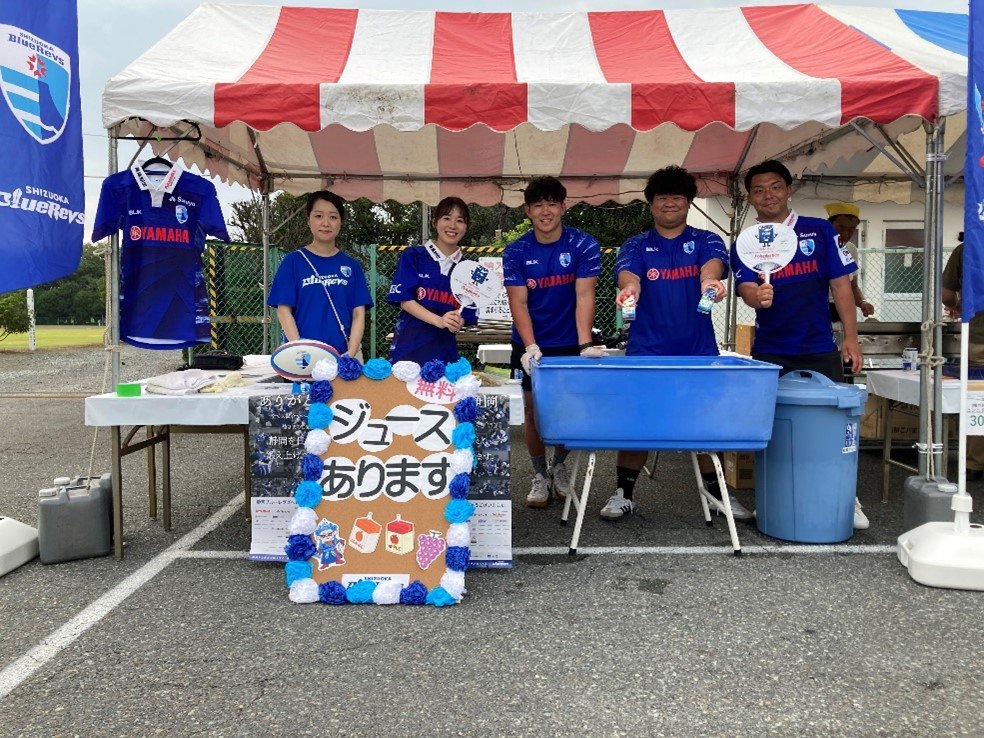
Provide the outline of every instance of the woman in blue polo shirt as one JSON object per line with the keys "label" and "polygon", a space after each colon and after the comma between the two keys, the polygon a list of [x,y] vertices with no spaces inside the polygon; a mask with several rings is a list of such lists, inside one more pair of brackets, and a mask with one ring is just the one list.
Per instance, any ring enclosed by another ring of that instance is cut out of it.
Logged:
{"label": "woman in blue polo shirt", "polygon": [[435,237],[424,244],[410,247],[402,253],[393,276],[387,302],[399,305],[401,309],[396,325],[390,356],[393,362],[407,360],[422,364],[435,358],[452,363],[459,358],[455,334],[465,325],[477,323],[477,311],[471,307],[459,312],[461,305],[452,293],[450,281],[450,270],[463,258],[458,243],[466,234],[470,219],[468,208],[464,201],[456,197],[446,197],[435,207],[431,224]]}

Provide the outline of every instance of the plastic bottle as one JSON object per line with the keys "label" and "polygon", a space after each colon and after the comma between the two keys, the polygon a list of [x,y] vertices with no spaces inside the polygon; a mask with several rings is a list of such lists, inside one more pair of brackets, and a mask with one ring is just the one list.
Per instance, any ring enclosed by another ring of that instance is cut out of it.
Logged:
{"label": "plastic bottle", "polygon": [[705,314],[710,314],[712,310],[717,294],[716,287],[710,286],[704,290],[697,307],[698,312]]}
{"label": "plastic bottle", "polygon": [[636,314],[636,298],[630,295],[624,299],[621,308],[621,315],[623,323],[627,323],[635,320]]}

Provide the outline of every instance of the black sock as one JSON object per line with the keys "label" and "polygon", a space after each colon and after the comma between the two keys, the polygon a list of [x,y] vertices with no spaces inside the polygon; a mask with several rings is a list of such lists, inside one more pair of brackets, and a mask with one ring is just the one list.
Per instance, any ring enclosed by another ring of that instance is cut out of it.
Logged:
{"label": "black sock", "polygon": [[701,475],[708,492],[715,498],[719,500],[722,499],[720,486],[716,472],[702,472]]}
{"label": "black sock", "polygon": [[616,466],[617,487],[622,489],[625,498],[631,500],[633,496],[634,487],[639,475],[639,470],[635,470],[620,466]]}
{"label": "black sock", "polygon": [[555,446],[552,461],[552,466],[556,466],[558,464],[564,463],[570,452],[565,446]]}

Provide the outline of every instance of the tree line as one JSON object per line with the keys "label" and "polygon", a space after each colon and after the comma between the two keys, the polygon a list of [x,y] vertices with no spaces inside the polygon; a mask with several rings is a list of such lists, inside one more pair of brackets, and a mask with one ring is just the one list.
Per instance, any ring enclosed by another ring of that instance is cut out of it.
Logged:
{"label": "tree line", "polygon": [[[93,244],[85,244],[80,265],[74,275],[34,287],[36,322],[41,325],[69,324],[74,325],[100,324],[104,320],[105,288],[104,261]],[[376,244],[397,245],[419,243],[421,236],[421,208],[419,203],[403,204],[392,200],[378,203],[360,199],[346,204],[346,219],[339,241],[343,248]],[[641,201],[625,205],[609,203],[601,206],[574,205],[568,211],[564,222],[594,234],[604,246],[618,246],[629,236],[651,227],[652,223],[647,205]],[[471,225],[462,246],[503,244],[530,228],[522,208],[510,208],[500,204],[492,206],[470,206]],[[307,197],[280,193],[271,200],[270,219],[272,234],[270,243],[284,251],[292,251],[308,243],[310,238],[304,206]],[[229,223],[231,236],[238,241],[259,244],[262,239],[261,203],[258,197],[233,204]],[[26,332],[28,328],[25,289],[0,295],[0,341],[9,334]]]}

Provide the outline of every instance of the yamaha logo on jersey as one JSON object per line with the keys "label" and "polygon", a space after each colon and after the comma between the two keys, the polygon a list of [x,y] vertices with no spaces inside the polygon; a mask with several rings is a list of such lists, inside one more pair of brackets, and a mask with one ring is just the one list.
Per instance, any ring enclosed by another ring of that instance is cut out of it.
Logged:
{"label": "yamaha logo on jersey", "polygon": [[527,279],[526,284],[528,289],[532,289],[536,288],[537,284],[535,279],[529,278],[531,279]]}
{"label": "yamaha logo on jersey", "polygon": [[424,300],[426,296],[426,289],[423,287],[418,287],[416,293],[418,302]]}
{"label": "yamaha logo on jersey", "polygon": [[559,257],[559,261],[561,266],[567,268],[571,263],[571,256],[569,252],[562,252]]}
{"label": "yamaha logo on jersey", "polygon": [[351,277],[352,271],[349,266],[341,266],[340,271],[343,277],[347,278]]}
{"label": "yamaha logo on jersey", "polygon": [[646,275],[648,280],[654,281],[660,278],[660,273],[658,269],[652,268],[647,271]]}
{"label": "yamaha logo on jersey", "polygon": [[810,256],[814,253],[815,249],[815,241],[812,239],[801,239],[799,242],[799,247],[801,252],[806,256]]}
{"label": "yamaha logo on jersey", "polygon": [[179,224],[185,224],[188,220],[188,212],[187,208],[183,205],[177,205],[175,208],[175,216]]}
{"label": "yamaha logo on jersey", "polygon": [[64,130],[69,113],[69,100],[71,88],[71,59],[61,49],[29,32],[14,26],[0,24],[0,82],[7,105],[26,132],[43,145],[57,140]]}
{"label": "yamaha logo on jersey", "polygon": [[683,244],[683,249],[685,253],[689,255],[693,253],[695,249],[695,241],[688,241]]}

